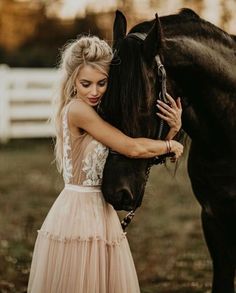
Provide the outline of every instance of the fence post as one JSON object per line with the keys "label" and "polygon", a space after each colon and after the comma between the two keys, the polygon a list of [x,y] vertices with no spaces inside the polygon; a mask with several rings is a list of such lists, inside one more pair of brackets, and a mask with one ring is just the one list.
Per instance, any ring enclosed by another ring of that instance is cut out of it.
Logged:
{"label": "fence post", "polygon": [[8,141],[9,137],[9,125],[10,127],[9,120],[9,73],[10,69],[7,65],[3,64],[1,65],[0,66],[0,142],[4,143]]}

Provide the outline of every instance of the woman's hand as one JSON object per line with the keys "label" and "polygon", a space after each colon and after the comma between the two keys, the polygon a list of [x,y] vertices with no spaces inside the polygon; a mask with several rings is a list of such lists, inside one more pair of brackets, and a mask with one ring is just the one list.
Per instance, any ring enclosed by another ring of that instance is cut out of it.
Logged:
{"label": "woman's hand", "polygon": [[176,102],[169,94],[167,94],[167,98],[169,101],[169,105],[159,100],[157,100],[157,106],[160,111],[157,114],[160,118],[167,122],[170,128],[175,134],[180,130],[182,123],[181,124],[182,107],[181,103],[180,98],[177,98]]}
{"label": "woman's hand", "polygon": [[174,140],[170,140],[169,142],[170,146],[170,150],[169,151],[175,154],[174,156],[170,158],[170,160],[172,163],[176,162],[176,161],[183,153],[184,148],[183,145],[178,142]]}

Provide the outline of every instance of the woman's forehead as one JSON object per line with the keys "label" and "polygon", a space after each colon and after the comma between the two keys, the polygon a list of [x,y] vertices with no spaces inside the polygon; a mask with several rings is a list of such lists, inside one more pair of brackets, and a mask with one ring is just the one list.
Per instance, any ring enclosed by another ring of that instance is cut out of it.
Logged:
{"label": "woman's forehead", "polygon": [[77,78],[79,79],[92,80],[100,80],[106,78],[107,76],[106,74],[97,68],[90,65],[84,65],[79,71]]}

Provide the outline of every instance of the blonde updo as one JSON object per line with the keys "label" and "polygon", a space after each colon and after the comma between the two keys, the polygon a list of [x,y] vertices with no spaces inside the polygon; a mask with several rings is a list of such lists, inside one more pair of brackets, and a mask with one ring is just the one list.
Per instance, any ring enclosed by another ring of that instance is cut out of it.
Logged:
{"label": "blonde updo", "polygon": [[98,67],[103,71],[107,72],[110,63],[112,58],[112,51],[108,44],[104,41],[95,36],[90,37],[84,36],[74,42],[67,44],[64,49],[62,56],[61,69],[64,70],[68,77],[72,76],[74,72],[78,69],[83,65],[88,65],[88,64],[93,66]]}
{"label": "blonde updo", "polygon": [[75,85],[75,81],[80,69],[85,65],[90,65],[96,68],[106,74],[109,70],[109,66],[113,56],[112,54],[112,50],[108,44],[104,41],[95,36],[83,36],[77,40],[67,44],[62,52],[62,56],[61,60],[60,69],[63,75],[64,85],[62,83],[62,98],[66,104],[67,100],[73,98],[74,87]]}
{"label": "blonde updo", "polygon": [[60,93],[56,100],[56,113],[54,116],[54,122],[56,129],[56,140],[55,151],[57,166],[59,171],[62,172],[62,157],[63,159],[62,150],[62,112],[65,106],[74,98],[76,98],[75,83],[77,77],[80,69],[85,65],[89,65],[99,70],[107,75],[108,73],[110,63],[113,57],[112,50],[108,44],[104,41],[95,36],[83,36],[66,44],[62,50],[60,66],[59,67],[62,76],[62,80],[60,86]]}

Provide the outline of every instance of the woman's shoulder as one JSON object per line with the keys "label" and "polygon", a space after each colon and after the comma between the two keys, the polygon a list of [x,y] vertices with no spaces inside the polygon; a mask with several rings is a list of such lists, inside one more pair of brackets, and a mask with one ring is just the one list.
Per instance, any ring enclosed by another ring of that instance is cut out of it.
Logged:
{"label": "woman's shoulder", "polygon": [[68,106],[68,114],[72,122],[74,121],[79,122],[77,121],[82,121],[86,120],[87,121],[91,119],[92,119],[98,115],[96,111],[91,106],[87,104],[82,100],[78,99],[71,100]]}
{"label": "woman's shoulder", "polygon": [[72,116],[75,115],[77,116],[79,114],[84,115],[90,113],[96,113],[96,111],[90,106],[83,101],[84,100],[78,99],[74,99],[70,101],[68,105],[68,111]]}
{"label": "woman's shoulder", "polygon": [[77,137],[81,137],[89,133],[86,132],[86,131],[74,124],[75,118],[77,122],[85,115],[87,115],[88,107],[90,107],[83,102],[78,99],[74,99],[70,101],[69,102],[64,108],[64,114],[66,114],[67,115],[63,117],[67,117],[68,125],[70,131],[72,135],[73,136]]}

